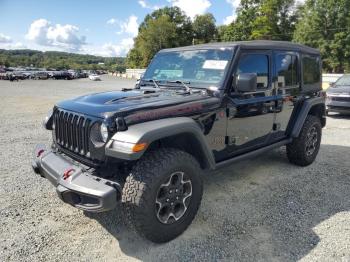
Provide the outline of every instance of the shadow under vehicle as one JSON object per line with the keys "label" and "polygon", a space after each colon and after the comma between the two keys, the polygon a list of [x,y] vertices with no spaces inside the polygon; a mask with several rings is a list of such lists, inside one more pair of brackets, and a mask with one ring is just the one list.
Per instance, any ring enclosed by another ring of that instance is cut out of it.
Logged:
{"label": "shadow under vehicle", "polygon": [[203,191],[202,174],[263,153],[275,148],[286,146],[289,162],[301,166],[313,164],[320,147],[322,128],[326,125],[325,110],[325,97],[321,87],[321,60],[319,51],[302,45],[285,42],[265,41],[216,43],[162,50],[156,54],[136,88],[94,94],[59,102],[47,116],[43,125],[53,133],[53,144],[49,149],[44,145],[36,145],[32,166],[35,172],[48,179],[56,188],[58,196],[65,202],[88,212],[101,212],[115,209],[121,201],[128,218],[139,233],[154,242],[166,242],[180,235],[191,223],[199,208]]}

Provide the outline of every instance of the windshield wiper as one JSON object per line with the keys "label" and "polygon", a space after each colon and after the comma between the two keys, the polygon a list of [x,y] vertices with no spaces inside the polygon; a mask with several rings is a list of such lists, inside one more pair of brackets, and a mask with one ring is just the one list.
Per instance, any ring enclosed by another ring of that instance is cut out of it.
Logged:
{"label": "windshield wiper", "polygon": [[185,88],[186,92],[190,92],[191,90],[191,89],[188,85],[191,83],[189,82],[185,82],[181,80],[174,80],[172,81],[167,81],[167,83],[175,83],[180,84]]}
{"label": "windshield wiper", "polygon": [[156,88],[160,89],[159,85],[157,80],[153,79],[143,79],[140,81],[145,82],[149,82],[153,83]]}

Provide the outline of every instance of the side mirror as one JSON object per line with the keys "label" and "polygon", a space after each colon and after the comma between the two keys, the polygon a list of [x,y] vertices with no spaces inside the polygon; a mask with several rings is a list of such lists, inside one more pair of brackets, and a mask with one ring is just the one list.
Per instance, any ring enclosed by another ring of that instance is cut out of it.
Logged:
{"label": "side mirror", "polygon": [[256,91],[257,83],[257,74],[255,73],[242,73],[237,76],[236,84],[237,82],[237,90],[240,92],[254,92]]}

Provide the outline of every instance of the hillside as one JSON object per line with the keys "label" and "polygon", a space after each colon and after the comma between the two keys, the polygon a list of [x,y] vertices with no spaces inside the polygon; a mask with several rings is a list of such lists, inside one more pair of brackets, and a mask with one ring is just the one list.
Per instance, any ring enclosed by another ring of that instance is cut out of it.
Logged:
{"label": "hillside", "polygon": [[0,49],[0,66],[5,65],[6,67],[31,66],[42,68],[50,68],[59,70],[66,69],[81,69],[90,70],[103,69],[115,71],[125,71],[125,58],[121,57],[105,57],[89,55],[77,54],[64,52],[50,51],[44,52],[33,50],[8,50]]}

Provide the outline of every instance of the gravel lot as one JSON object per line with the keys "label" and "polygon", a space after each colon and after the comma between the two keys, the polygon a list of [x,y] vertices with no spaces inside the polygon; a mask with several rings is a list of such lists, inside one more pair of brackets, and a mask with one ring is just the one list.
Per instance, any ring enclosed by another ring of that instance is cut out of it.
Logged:
{"label": "gravel lot", "polygon": [[350,261],[350,117],[329,116],[327,127],[324,131],[322,145],[318,158],[314,164],[305,168],[296,167],[288,163],[284,149],[276,150],[252,160],[242,162],[221,170],[204,178],[204,194],[201,207],[195,221],[184,234],[170,243],[157,245],[143,239],[130,231],[118,210],[100,214],[87,214],[63,203],[56,196],[54,188],[47,181],[33,174],[30,164],[35,143],[50,143],[50,133],[41,128],[41,121],[54,103],[62,99],[87,93],[133,86],[134,82],[129,80],[118,80],[106,77],[100,82],[93,82],[86,79],[67,81],[61,80],[7,82],[0,81],[1,106],[0,113],[0,254],[0,261],[69,261],[73,260],[86,261],[128,261],[132,260],[155,261],[218,261],[294,261],[298,260],[313,261]]}

